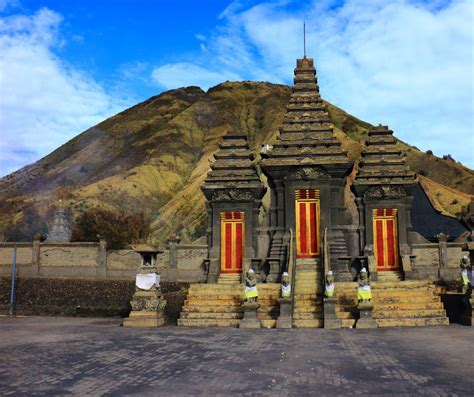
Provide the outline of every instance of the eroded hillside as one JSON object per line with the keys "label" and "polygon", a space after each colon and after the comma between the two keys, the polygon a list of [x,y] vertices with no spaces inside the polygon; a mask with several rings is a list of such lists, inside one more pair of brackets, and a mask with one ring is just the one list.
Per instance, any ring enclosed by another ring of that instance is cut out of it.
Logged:
{"label": "eroded hillside", "polygon": [[[276,138],[291,91],[290,87],[276,84],[248,82],[228,83],[218,85],[206,92],[197,87],[189,87],[165,92],[120,113],[84,132],[39,161],[5,177],[0,180],[0,235],[11,222],[26,222],[27,215],[33,208],[39,217],[51,225],[53,211],[59,197],[71,208],[74,216],[91,207],[102,207],[114,210],[136,211],[143,210],[153,219],[153,231],[156,241],[163,242],[173,233],[178,233],[186,240],[193,240],[203,235],[206,227],[206,216],[203,196],[200,189],[220,140],[228,130],[243,131],[249,134],[252,146],[257,149],[265,142],[270,142]],[[407,155],[407,161],[413,171],[420,173],[423,185],[436,208],[445,213],[456,217],[474,196],[474,172],[462,165],[421,152],[405,143],[400,142]],[[328,110],[336,128],[336,134],[351,157],[357,161],[370,125],[328,103]],[[348,189],[347,203],[354,210]]]}

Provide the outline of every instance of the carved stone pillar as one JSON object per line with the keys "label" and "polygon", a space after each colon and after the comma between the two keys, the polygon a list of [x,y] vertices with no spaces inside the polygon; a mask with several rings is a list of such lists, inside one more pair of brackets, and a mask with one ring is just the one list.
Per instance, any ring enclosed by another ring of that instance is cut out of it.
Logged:
{"label": "carved stone pillar", "polygon": [[99,242],[99,249],[97,263],[97,267],[96,274],[98,278],[106,279],[107,275],[107,241],[104,239],[100,239]]}
{"label": "carved stone pillar", "polygon": [[40,249],[41,235],[37,232],[34,237],[33,244],[32,262],[34,270],[34,276],[39,276],[40,258]]}
{"label": "carved stone pillar", "polygon": [[178,278],[178,247],[180,240],[179,236],[175,235],[168,240],[169,254],[168,280],[171,282],[176,282]]}

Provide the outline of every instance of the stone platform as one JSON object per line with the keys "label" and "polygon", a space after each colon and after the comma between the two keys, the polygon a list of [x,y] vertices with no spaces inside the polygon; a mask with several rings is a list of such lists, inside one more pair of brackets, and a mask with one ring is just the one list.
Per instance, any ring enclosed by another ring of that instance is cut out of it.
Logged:
{"label": "stone platform", "polygon": [[12,318],[0,318],[0,396],[57,396],[61,395],[96,396],[242,396],[246,395],[273,396],[327,396],[342,396],[358,394],[362,396],[470,396],[474,389],[472,344],[474,328],[455,325],[419,328],[351,330],[300,329],[284,330],[251,330],[228,328],[189,328],[170,326],[152,329],[122,328],[118,319],[42,317]]}

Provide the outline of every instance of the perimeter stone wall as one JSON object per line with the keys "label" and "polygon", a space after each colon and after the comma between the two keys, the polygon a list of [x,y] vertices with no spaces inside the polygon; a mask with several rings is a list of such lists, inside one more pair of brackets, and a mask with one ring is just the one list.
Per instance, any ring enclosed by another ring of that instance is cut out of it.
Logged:
{"label": "perimeter stone wall", "polygon": [[[16,243],[8,242],[0,248],[0,276],[11,276],[14,246],[17,246],[16,262],[17,266],[16,273],[17,277],[26,278],[68,278],[79,279],[134,280],[141,256],[131,249],[113,250],[106,250],[106,242],[78,243],[41,243],[36,241],[32,243]],[[202,264],[207,255],[207,246],[199,245],[175,245],[158,255],[157,264],[163,281],[178,282],[201,282],[205,279]]]}

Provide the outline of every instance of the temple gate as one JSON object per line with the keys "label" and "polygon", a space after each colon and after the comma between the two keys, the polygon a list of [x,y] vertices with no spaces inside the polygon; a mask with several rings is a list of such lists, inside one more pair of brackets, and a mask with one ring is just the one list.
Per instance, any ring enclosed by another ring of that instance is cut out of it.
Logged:
{"label": "temple gate", "polygon": [[296,250],[297,258],[312,258],[320,256],[320,214],[319,191],[314,189],[298,189],[295,193],[296,228]]}
{"label": "temple gate", "polygon": [[222,273],[240,273],[242,270],[242,260],[244,255],[245,239],[244,212],[221,212],[221,272]]}
{"label": "temple gate", "polygon": [[397,209],[375,209],[373,212],[373,224],[374,246],[374,253],[377,265],[377,271],[399,271],[398,233],[397,228]]}

